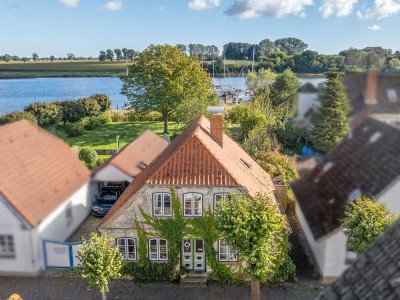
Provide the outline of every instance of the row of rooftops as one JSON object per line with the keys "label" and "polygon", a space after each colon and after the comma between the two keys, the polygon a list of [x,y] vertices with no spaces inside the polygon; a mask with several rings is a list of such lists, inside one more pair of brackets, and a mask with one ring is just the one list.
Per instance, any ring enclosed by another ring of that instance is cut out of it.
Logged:
{"label": "row of rooftops", "polygon": [[[252,198],[259,192],[277,200],[271,177],[235,142],[223,132],[223,115],[216,115],[211,118],[211,122],[202,115],[190,125],[170,144],[150,131],[146,132],[120,150],[108,162],[93,171],[98,172],[110,164],[133,177],[133,181],[103,220],[102,224],[110,218],[144,184],[179,185],[240,186]],[[0,194],[30,226],[35,227],[48,215],[79,188],[90,180],[91,173],[64,142],[44,129],[24,120],[0,126],[0,161],[3,171],[0,181]]]}
{"label": "row of rooftops", "polygon": [[292,189],[315,239],[317,240],[340,228],[340,220],[344,215],[345,206],[349,200],[354,200],[358,195],[377,196],[385,190],[400,174],[400,128],[369,118],[353,130],[351,134],[325,156],[321,162],[307,174],[291,184]]}

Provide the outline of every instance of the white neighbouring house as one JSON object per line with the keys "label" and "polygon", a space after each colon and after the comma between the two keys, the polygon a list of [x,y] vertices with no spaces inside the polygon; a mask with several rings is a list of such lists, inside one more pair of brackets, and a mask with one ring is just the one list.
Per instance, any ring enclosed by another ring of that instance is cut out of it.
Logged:
{"label": "white neighbouring house", "polygon": [[95,169],[93,170],[92,179],[92,194],[95,196],[106,183],[116,181],[129,183],[145,168],[168,146],[168,142],[149,130],[148,130],[126,145],[115,154],[111,158]]}
{"label": "white neighbouring house", "polygon": [[400,191],[400,128],[369,118],[357,126],[350,135],[326,155],[324,159],[312,170],[304,176],[290,185],[296,197],[296,213],[314,258],[325,280],[329,281],[341,275],[344,270],[353,262],[356,256],[347,247],[347,239],[340,226],[340,221],[344,216],[344,211],[347,203],[362,195],[375,197],[380,202],[385,204],[388,209],[400,215],[400,203],[399,199]]}
{"label": "white neighbouring house", "polygon": [[91,209],[90,190],[90,172],[67,145],[60,139],[43,129],[24,120],[0,126],[0,163],[1,167],[0,186],[0,275],[37,275],[44,267],[43,240],[64,241],[73,233],[89,214]]}

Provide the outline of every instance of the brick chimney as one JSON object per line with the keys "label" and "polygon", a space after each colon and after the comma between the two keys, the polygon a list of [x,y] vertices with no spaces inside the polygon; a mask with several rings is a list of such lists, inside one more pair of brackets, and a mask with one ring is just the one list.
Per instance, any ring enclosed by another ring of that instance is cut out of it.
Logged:
{"label": "brick chimney", "polygon": [[209,106],[208,111],[212,113],[209,120],[210,120],[210,135],[222,148],[223,146],[223,130],[224,120],[222,112],[223,112],[223,108],[215,107],[210,107]]}
{"label": "brick chimney", "polygon": [[371,70],[367,72],[367,80],[365,94],[364,100],[365,98],[365,104],[370,105],[375,105],[377,102],[377,87],[378,75],[378,71],[376,70]]}

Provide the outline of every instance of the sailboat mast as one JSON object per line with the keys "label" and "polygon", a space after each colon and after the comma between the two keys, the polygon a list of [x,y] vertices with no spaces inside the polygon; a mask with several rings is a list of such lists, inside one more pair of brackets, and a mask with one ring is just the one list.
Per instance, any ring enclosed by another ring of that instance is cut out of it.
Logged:
{"label": "sailboat mast", "polygon": [[254,66],[255,52],[255,46],[253,46],[252,59],[252,74],[254,71]]}

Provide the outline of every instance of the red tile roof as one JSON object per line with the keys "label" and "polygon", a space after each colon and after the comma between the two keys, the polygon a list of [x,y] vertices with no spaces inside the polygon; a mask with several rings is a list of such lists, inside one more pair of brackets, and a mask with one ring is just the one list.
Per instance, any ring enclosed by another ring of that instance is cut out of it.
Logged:
{"label": "red tile roof", "polygon": [[35,227],[47,216],[86,182],[90,179],[90,172],[63,141],[45,130],[25,120],[0,126],[0,164],[1,168],[0,185],[0,192],[6,200],[22,217],[31,226]]}
{"label": "red tile roof", "polygon": [[157,157],[158,157],[163,150],[168,146],[168,142],[149,130],[148,130],[125,146],[107,161],[98,168],[95,169],[93,173],[97,173],[105,167],[110,164],[116,167],[131,177],[135,177]]}
{"label": "red tile roof", "polygon": [[253,197],[258,193],[263,193],[276,200],[275,190],[270,175],[263,170],[238,144],[225,134],[223,140],[225,144],[221,148],[216,141],[210,136],[210,123],[204,116],[200,116],[166,148],[154,162],[136,177],[99,225],[101,227],[145,184],[197,185],[234,186],[241,186],[248,192],[249,196]]}

